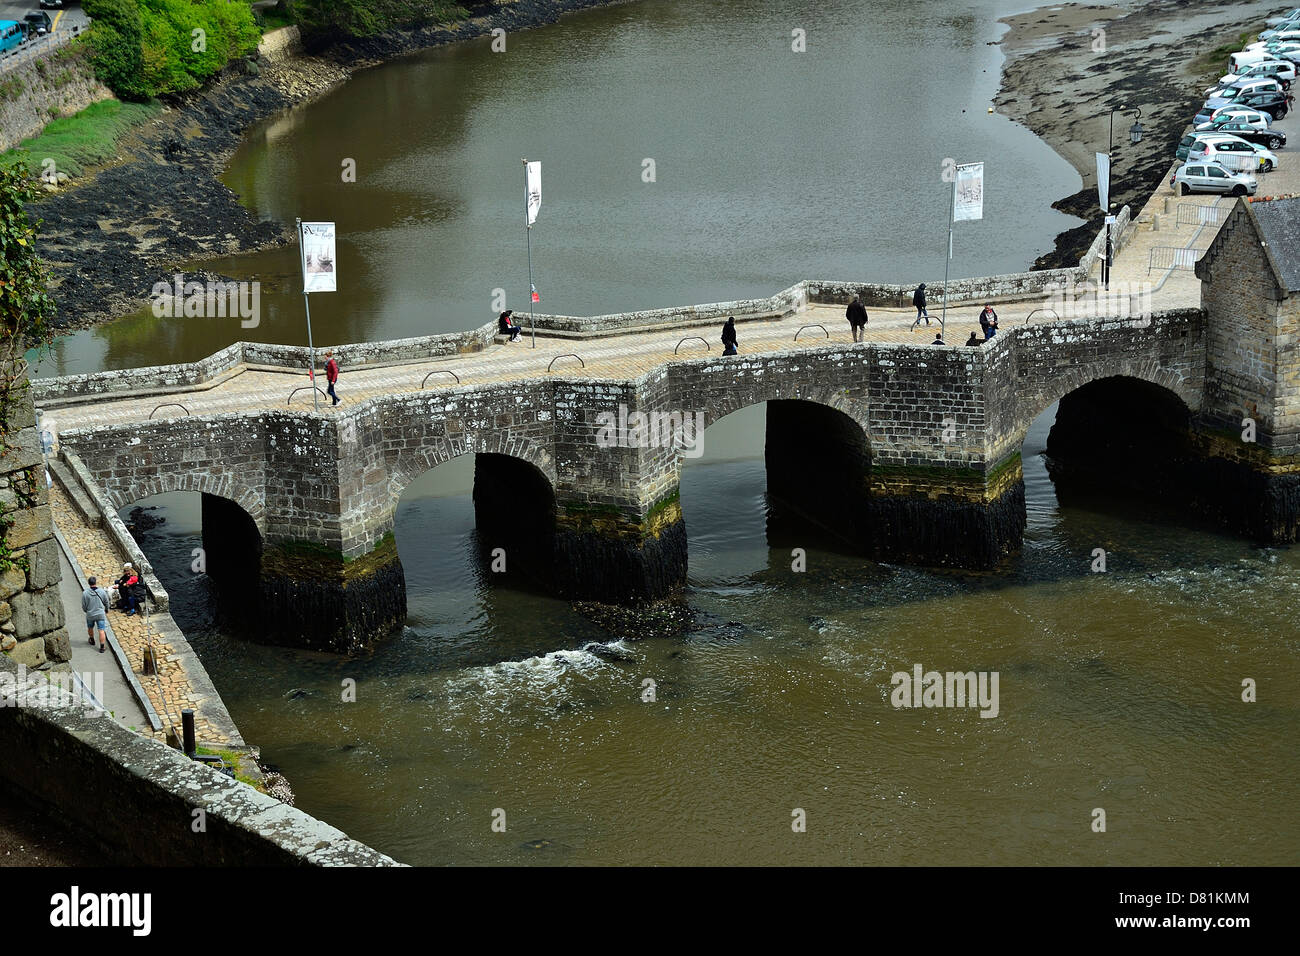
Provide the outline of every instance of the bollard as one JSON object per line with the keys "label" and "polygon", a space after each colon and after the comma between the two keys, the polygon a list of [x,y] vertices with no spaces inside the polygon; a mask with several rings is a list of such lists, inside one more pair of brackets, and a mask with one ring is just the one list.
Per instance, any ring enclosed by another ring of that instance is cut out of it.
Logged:
{"label": "bollard", "polygon": [[183,745],[184,752],[192,758],[196,751],[194,710],[190,709],[182,709],[181,713],[182,719]]}
{"label": "bollard", "polygon": [[1160,223],[1160,218],[1159,214],[1153,214],[1152,219],[1152,231],[1159,231]]}
{"label": "bollard", "polygon": [[1164,197],[1163,202],[1163,211],[1168,214],[1171,210],[1171,204],[1172,200],[1171,197]]}
{"label": "bollard", "polygon": [[152,644],[145,646],[143,653],[143,673],[146,675],[153,675],[157,673],[156,653]]}

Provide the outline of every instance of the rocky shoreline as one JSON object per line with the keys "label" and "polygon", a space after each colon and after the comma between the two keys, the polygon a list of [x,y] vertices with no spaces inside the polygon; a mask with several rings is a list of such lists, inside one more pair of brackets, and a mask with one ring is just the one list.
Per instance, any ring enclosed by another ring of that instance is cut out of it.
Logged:
{"label": "rocky shoreline", "polygon": [[1223,75],[1223,64],[1197,63],[1207,53],[1238,38],[1241,32],[1262,30],[1265,19],[1277,11],[1276,3],[1221,0],[1118,0],[1105,5],[1073,3],[1043,8],[1003,19],[1010,29],[1000,42],[1007,59],[994,107],[1040,136],[1079,171],[1085,188],[1051,203],[1054,208],[1089,221],[1056,237],[1054,249],[1035,260],[1035,270],[1075,266],[1104,223],[1096,191],[1095,152],[1106,152],[1110,111],[1114,106],[1141,107],[1142,142],[1135,146],[1128,141],[1133,117],[1115,114],[1111,202],[1139,209],[1173,166],[1175,147],[1203,99],[1199,92]]}
{"label": "rocky shoreline", "polygon": [[168,103],[159,118],[134,130],[120,142],[118,158],[32,205],[31,213],[43,222],[37,247],[50,268],[51,292],[59,312],[53,323],[57,335],[88,328],[144,306],[155,283],[169,280],[179,264],[201,258],[246,253],[293,241],[292,225],[258,219],[219,178],[247,130],[255,123],[321,95],[357,72],[396,56],[483,35],[498,27],[511,31],[552,23],[566,12],[615,4],[626,0],[517,0],[505,6],[487,2],[467,6],[472,16],[456,24],[394,32],[272,62],[264,57],[237,62],[202,90]]}

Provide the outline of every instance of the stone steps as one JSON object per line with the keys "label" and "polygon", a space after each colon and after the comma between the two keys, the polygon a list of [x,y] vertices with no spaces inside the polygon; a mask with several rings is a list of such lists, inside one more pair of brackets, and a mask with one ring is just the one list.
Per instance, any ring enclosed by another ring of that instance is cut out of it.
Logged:
{"label": "stone steps", "polygon": [[57,459],[49,459],[48,466],[51,474],[64,491],[73,507],[84,523],[93,528],[102,528],[102,516],[81,484],[63,462]]}

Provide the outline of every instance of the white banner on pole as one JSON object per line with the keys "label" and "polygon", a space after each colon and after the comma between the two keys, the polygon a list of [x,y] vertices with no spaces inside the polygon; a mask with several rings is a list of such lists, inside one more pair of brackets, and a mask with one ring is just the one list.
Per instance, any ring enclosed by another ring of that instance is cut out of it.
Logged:
{"label": "white banner on pole", "polygon": [[540,168],[540,161],[527,162],[526,169],[526,195],[527,225],[531,226],[536,220],[540,206],[541,199]]}
{"label": "white banner on pole", "polygon": [[302,222],[301,227],[301,246],[304,293],[327,292],[336,291],[336,239],[335,222]]}
{"label": "white banner on pole", "polygon": [[1103,212],[1108,212],[1109,208],[1110,162],[1110,157],[1107,153],[1096,152],[1097,184],[1100,207]]}
{"label": "white banner on pole", "polygon": [[983,162],[956,166],[954,213],[953,221],[982,220],[983,200]]}

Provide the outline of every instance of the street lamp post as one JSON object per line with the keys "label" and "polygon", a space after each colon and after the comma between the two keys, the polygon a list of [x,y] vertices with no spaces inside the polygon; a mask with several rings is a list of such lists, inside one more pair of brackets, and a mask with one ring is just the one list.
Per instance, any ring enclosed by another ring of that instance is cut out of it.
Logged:
{"label": "street lamp post", "polygon": [[[1112,167],[1113,133],[1113,120],[1116,113],[1129,113],[1127,106],[1122,105],[1110,111],[1107,156],[1107,208],[1103,209],[1106,219],[1106,246],[1102,274],[1104,288],[1108,291],[1113,252],[1110,206],[1110,172]],[[1134,108],[1135,121],[1130,130],[1130,141],[1134,146],[1140,142],[1144,131],[1140,123],[1141,108]]]}

